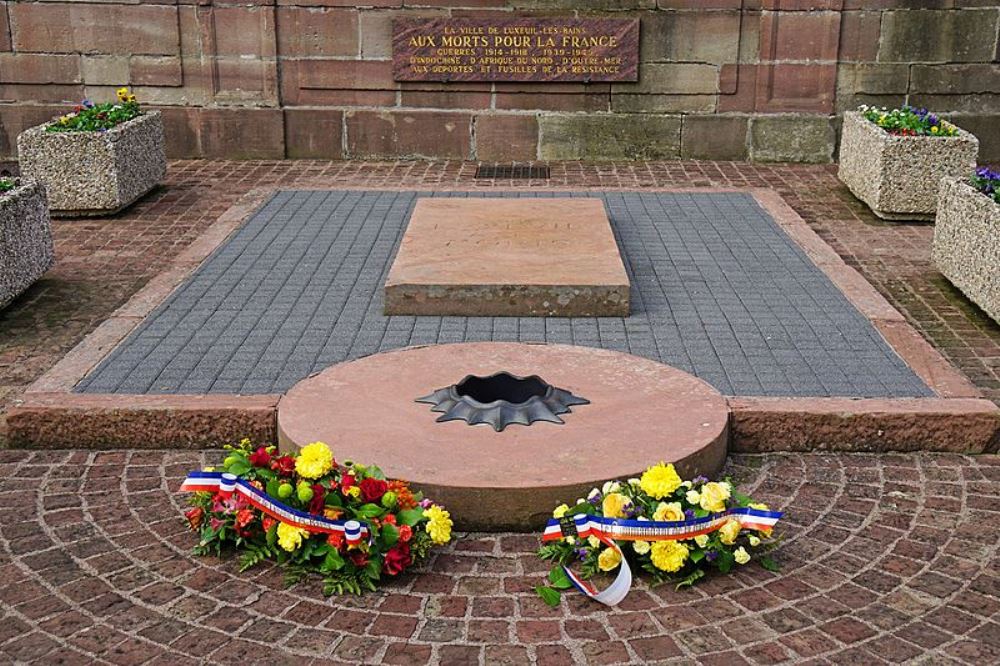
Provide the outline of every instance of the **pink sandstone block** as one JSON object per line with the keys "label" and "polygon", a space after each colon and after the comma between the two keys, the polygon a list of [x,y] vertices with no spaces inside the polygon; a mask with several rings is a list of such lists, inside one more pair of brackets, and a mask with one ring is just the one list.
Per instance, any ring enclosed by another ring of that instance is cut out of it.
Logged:
{"label": "pink sandstone block", "polygon": [[626,316],[629,312],[629,281],[601,199],[435,199],[425,198],[418,200],[385,285],[385,314],[390,315],[528,316]]}

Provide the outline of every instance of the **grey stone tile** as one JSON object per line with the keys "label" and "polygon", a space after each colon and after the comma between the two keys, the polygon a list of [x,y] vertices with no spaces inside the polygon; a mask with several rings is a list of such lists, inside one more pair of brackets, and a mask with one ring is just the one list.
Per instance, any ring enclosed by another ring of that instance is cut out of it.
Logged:
{"label": "grey stone tile", "polygon": [[737,193],[569,192],[511,192],[501,196],[603,196],[633,284],[633,314],[627,318],[596,318],[382,317],[381,286],[413,205],[420,196],[485,196],[485,192],[396,192],[335,190],[279,192],[76,388],[84,392],[181,392],[256,393],[282,392],[309,373],[350,358],[404,346],[477,340],[540,341],[604,347],[649,357],[695,373],[724,392],[745,395],[804,395],[925,396],[931,393],[831,283],[748,195]]}

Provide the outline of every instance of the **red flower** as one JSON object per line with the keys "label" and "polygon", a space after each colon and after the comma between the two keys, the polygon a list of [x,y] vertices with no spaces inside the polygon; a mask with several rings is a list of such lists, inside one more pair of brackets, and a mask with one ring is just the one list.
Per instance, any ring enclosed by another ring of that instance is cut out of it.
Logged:
{"label": "red flower", "polygon": [[339,532],[331,532],[328,536],[327,543],[331,546],[339,550],[343,548],[345,541],[343,534]]}
{"label": "red flower", "polygon": [[344,474],[341,479],[340,485],[341,487],[341,492],[346,494],[347,489],[356,485],[356,479],[353,474]]}
{"label": "red flower", "polygon": [[273,526],[279,521],[269,516],[264,516],[262,520],[263,527],[266,532],[270,530],[272,526]]}
{"label": "red flower", "polygon": [[403,542],[395,546],[386,553],[383,565],[383,572],[388,574],[394,576],[400,573],[413,562],[410,553],[410,548],[407,543]]}
{"label": "red flower", "polygon": [[359,550],[355,550],[357,551],[353,551],[348,555],[354,565],[359,568],[364,568],[368,563],[368,559],[367,554]]}
{"label": "red flower", "polygon": [[325,489],[319,484],[313,484],[311,487],[314,493],[308,508],[309,513],[316,514],[321,514],[324,509],[325,503],[324,499],[325,495]]}
{"label": "red flower", "polygon": [[388,514],[382,519],[383,523],[395,525],[397,524],[397,519],[395,515],[390,513]]}
{"label": "red flower", "polygon": [[388,489],[388,483],[383,480],[371,478],[367,478],[362,480],[359,484],[363,499],[367,502],[378,502]]}
{"label": "red flower", "polygon": [[249,509],[243,509],[237,512],[234,525],[237,532],[240,536],[247,536],[249,533],[249,526],[253,521],[255,516],[253,510]]}
{"label": "red flower", "polygon": [[184,513],[192,530],[197,530],[201,524],[205,513],[201,507],[193,507]]}
{"label": "red flower", "polygon": [[404,543],[408,542],[412,537],[412,528],[408,525],[403,525],[398,528],[399,532],[399,540]]}
{"label": "red flower", "polygon": [[267,467],[271,461],[271,457],[264,446],[257,448],[256,452],[250,454],[248,457],[249,462],[255,467]]}
{"label": "red flower", "polygon": [[286,476],[290,476],[294,473],[295,467],[295,460],[292,456],[286,455],[277,458],[273,458],[270,463],[271,469],[281,475]]}

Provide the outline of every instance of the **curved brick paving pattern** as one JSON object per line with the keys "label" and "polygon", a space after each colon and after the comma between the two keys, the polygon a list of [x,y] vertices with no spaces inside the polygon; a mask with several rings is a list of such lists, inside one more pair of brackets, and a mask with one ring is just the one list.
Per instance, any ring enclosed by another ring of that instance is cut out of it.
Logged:
{"label": "curved brick paving pattern", "polygon": [[325,600],[308,584],[284,592],[279,572],[270,567],[238,577],[234,562],[190,557],[192,537],[183,524],[184,497],[171,492],[187,471],[214,457],[187,452],[0,452],[0,598],[3,604],[0,651],[5,660],[40,660],[46,663],[177,663],[181,661],[295,663],[336,661],[397,663],[592,663],[643,662],[656,659],[723,664],[797,662],[874,664],[892,661],[984,664],[1000,661],[1000,457],[817,455],[736,456],[729,469],[745,488],[787,510],[781,574],[771,574],[753,565],[730,577],[714,577],[690,593],[640,586],[612,612],[574,595],[559,610],[546,608],[530,591],[546,567],[531,554],[537,542],[533,535],[464,535],[420,575],[405,578],[382,593],[359,598]]}

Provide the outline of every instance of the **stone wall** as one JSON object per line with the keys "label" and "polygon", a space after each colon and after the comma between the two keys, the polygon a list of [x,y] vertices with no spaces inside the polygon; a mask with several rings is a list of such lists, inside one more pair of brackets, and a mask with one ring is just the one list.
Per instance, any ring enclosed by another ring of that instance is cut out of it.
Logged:
{"label": "stone wall", "polygon": [[[144,102],[162,108],[171,157],[292,158],[390,157],[405,156],[490,160],[680,158],[829,161],[835,153],[837,114],[862,102],[896,105],[905,101],[935,108],[981,138],[981,161],[1000,161],[1000,7],[992,0],[485,0],[164,0],[0,1],[0,158],[14,157],[16,133],[59,113],[78,99],[111,100],[115,86],[129,83]],[[642,18],[640,82],[627,84],[396,84],[391,79],[390,21],[397,16],[463,16],[512,11],[545,15],[602,14]]]}

